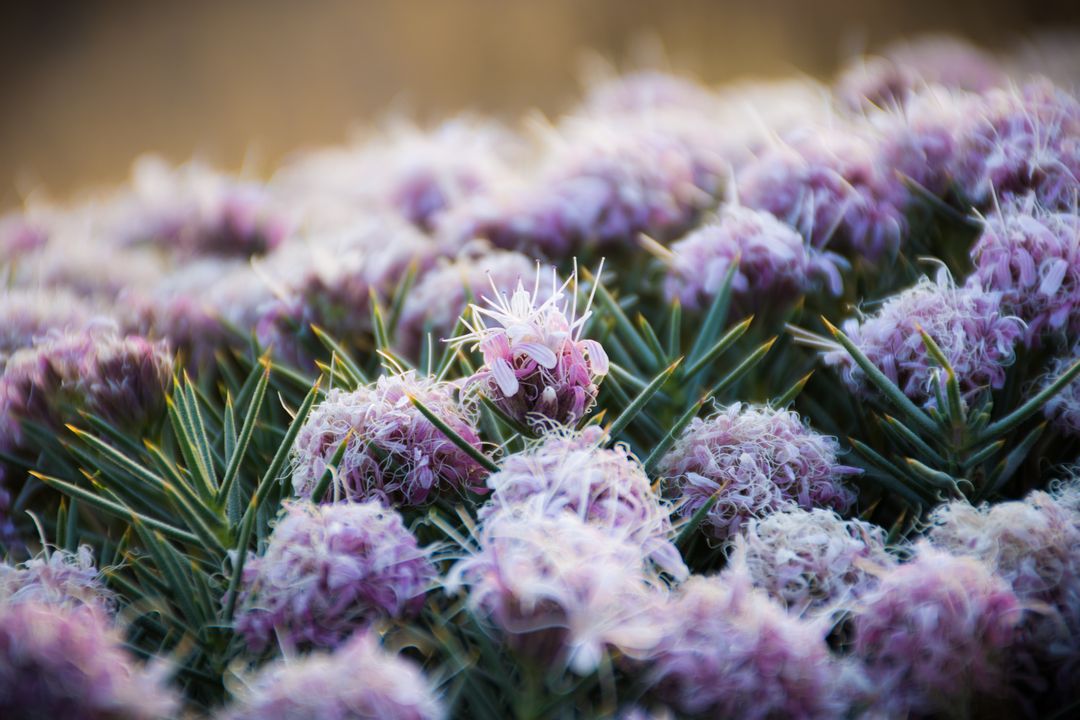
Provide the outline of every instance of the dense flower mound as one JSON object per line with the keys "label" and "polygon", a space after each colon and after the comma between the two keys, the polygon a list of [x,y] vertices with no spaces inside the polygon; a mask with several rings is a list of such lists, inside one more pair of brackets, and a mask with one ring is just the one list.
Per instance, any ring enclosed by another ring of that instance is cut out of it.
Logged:
{"label": "dense flower mound", "polygon": [[178,707],[177,699],[165,684],[164,667],[145,668],[135,663],[123,647],[121,638],[101,615],[86,607],[69,608],[32,601],[12,603],[0,599],[0,716],[10,720],[41,718],[69,718],[73,720],[162,720],[173,717]]}
{"label": "dense flower mound", "polygon": [[456,385],[408,372],[380,377],[373,383],[351,392],[333,388],[313,411],[300,431],[293,448],[293,490],[299,496],[310,497],[341,442],[348,442],[330,492],[332,496],[353,500],[377,499],[386,504],[413,507],[432,502],[440,495],[482,490],[484,469],[453,442],[412,403],[410,396],[418,400],[459,435],[479,450],[480,442],[473,418],[456,400]]}
{"label": "dense flower mound", "polygon": [[1057,212],[1040,209],[1033,196],[1009,204],[987,218],[984,229],[971,251],[975,269],[971,281],[985,289],[1002,293],[1003,307],[1027,323],[1026,339],[1031,345],[1042,333],[1080,332],[1080,217],[1074,212]]}
{"label": "dense flower mound", "polygon": [[656,643],[658,629],[649,611],[662,596],[657,581],[645,568],[640,546],[609,530],[589,524],[571,512],[552,514],[533,507],[515,507],[488,516],[479,532],[480,549],[453,565],[445,583],[450,591],[467,586],[469,607],[501,630],[507,643],[528,662],[547,668],[562,663],[581,675],[596,669],[606,651],[613,648],[633,657]]}
{"label": "dense flower mound", "polygon": [[831,292],[839,294],[843,283],[837,265],[844,266],[843,260],[833,255],[810,250],[799,233],[769,213],[729,204],[723,208],[714,222],[703,225],[672,245],[664,286],[665,296],[670,300],[678,297],[684,307],[696,310],[707,305],[720,289],[731,264],[738,261],[738,269],[732,282],[732,291],[740,306],[748,310],[760,310],[766,303],[781,307],[813,287],[816,279],[824,278]]}
{"label": "dense flower mound", "polygon": [[106,617],[114,614],[117,597],[103,585],[90,546],[83,545],[75,552],[60,550],[43,550],[41,554],[16,566],[0,562],[0,603],[14,604],[28,602],[54,606],[64,606],[72,608],[88,607],[96,610]]}
{"label": "dense flower mound", "polygon": [[909,199],[909,193],[900,180],[879,163],[879,147],[865,126],[849,126],[839,123],[818,128],[805,127],[773,142],[760,151],[756,159],[740,168],[736,177],[738,199],[744,206],[767,211],[796,228],[816,247],[848,251],[872,261],[894,255],[900,247],[906,226],[903,210]]}
{"label": "dense flower mound", "polygon": [[797,614],[816,614],[846,607],[876,586],[880,568],[890,566],[894,561],[886,550],[884,528],[859,520],[843,520],[832,511],[821,509],[806,510],[798,509],[773,514],[749,521],[743,534],[736,538],[731,563],[736,568],[745,567],[755,586],[767,592],[771,598]]}
{"label": "dense flower mound", "polygon": [[[599,390],[597,382],[608,372],[608,357],[597,341],[581,338],[582,331],[590,316],[589,306],[577,317],[577,289],[576,276],[559,287],[553,270],[550,296],[542,302],[538,301],[540,274],[538,270],[532,291],[528,291],[520,280],[512,295],[487,298],[488,307],[471,306],[472,316],[467,334],[455,338],[454,342],[478,349],[484,357],[484,366],[467,381],[467,391],[483,393],[505,413],[518,422],[532,424],[550,421],[570,426],[582,419],[595,403]],[[574,298],[566,299],[568,287]]]}
{"label": "dense flower mound", "polygon": [[[877,367],[910,398],[927,406],[935,402],[932,380],[940,371],[923,342],[920,329],[935,341],[955,371],[963,394],[970,395],[983,388],[999,388],[1004,384],[1006,367],[1013,362],[1015,345],[1023,336],[1024,324],[1002,307],[1001,294],[970,286],[956,287],[944,271],[934,280],[924,277],[914,286],[884,301],[876,313],[862,321],[850,320],[844,324],[844,332]],[[839,348],[825,355],[826,362],[841,367],[844,380],[852,389],[869,396],[873,394],[873,388],[846,350]]]}
{"label": "dense flower mound", "polygon": [[471,301],[480,302],[486,298],[512,293],[520,281],[534,277],[537,263],[519,252],[494,250],[475,246],[464,249],[458,258],[437,265],[419,279],[404,301],[396,335],[396,342],[410,358],[418,356],[423,343],[427,342],[426,334],[431,332],[435,352],[440,352],[441,341],[452,335],[459,320]]}
{"label": "dense flower mound", "polygon": [[173,368],[171,355],[165,342],[153,342],[139,336],[121,334],[112,323],[102,322],[73,332],[51,334],[12,355],[0,376],[0,415],[7,426],[0,426],[0,447],[17,447],[23,438],[17,421],[27,420],[57,428],[61,423],[76,419],[75,409],[85,409],[123,428],[137,432],[161,417],[165,406],[165,392],[171,381]]}
{"label": "dense flower mound", "polygon": [[1006,581],[994,575],[990,567],[976,559],[951,555],[921,543],[913,560],[885,571],[877,588],[861,599],[853,617],[853,655],[862,662],[876,692],[875,705],[888,716],[928,715],[967,717],[976,698],[1001,694],[1004,667],[1022,615],[1021,603]]}
{"label": "dense flower mound", "polygon": [[976,205],[989,206],[993,197],[1020,196],[1033,192],[1041,205],[1050,209],[1067,210],[1075,208],[1080,177],[1080,100],[1046,80],[1035,80],[1019,86],[986,93],[982,109],[959,133],[960,146],[954,175],[963,194]]}
{"label": "dense flower mound", "polygon": [[441,720],[446,715],[437,693],[414,662],[381,648],[377,635],[368,631],[360,631],[334,652],[314,652],[306,656],[277,660],[240,682],[234,692],[237,699],[220,716],[225,720]]}
{"label": "dense flower mound", "polygon": [[1039,685],[1056,680],[1057,689],[1074,694],[1080,680],[1080,512],[1069,504],[1068,493],[1076,493],[1074,484],[1055,495],[1035,490],[1021,501],[1012,501],[977,508],[963,501],[957,501],[938,507],[930,516],[929,540],[936,546],[955,554],[967,555],[983,561],[1010,584],[1017,595],[1032,607],[1025,616],[1017,648],[1012,654],[1019,680]]}
{"label": "dense flower mound", "polygon": [[93,316],[91,308],[73,294],[63,291],[40,292],[21,289],[0,290],[0,372],[11,354],[20,349],[32,346],[34,342],[53,331],[75,330],[89,324]]}
{"label": "dense flower mound", "polygon": [[785,717],[814,718],[844,717],[857,687],[857,676],[831,657],[825,638],[827,627],[792,616],[753,587],[746,573],[732,573],[722,577],[696,576],[687,581],[660,611],[663,630],[659,644],[651,651],[644,677],[654,694],[673,708],[689,716],[758,719]]}
{"label": "dense flower mound", "polygon": [[[1080,436],[1080,380],[1074,380],[1047,402],[1043,409],[1043,414],[1059,431],[1074,436]],[[1080,346],[1074,346],[1068,354],[1055,358],[1051,363],[1040,385],[1044,386],[1053,382],[1075,362],[1080,361]]]}
{"label": "dense flower mound", "polygon": [[436,576],[427,554],[405,527],[400,515],[376,502],[317,505],[300,501],[288,502],[271,535],[264,555],[250,557],[245,565],[236,628],[254,650],[264,648],[276,639],[287,647],[334,647],[342,643],[353,631],[383,617],[397,618],[415,614],[423,604],[424,596]]}
{"label": "dense flower mound", "polygon": [[591,426],[581,433],[553,432],[529,450],[509,456],[501,462],[499,471],[488,476],[487,483],[493,492],[490,501],[478,510],[481,520],[515,506],[526,504],[537,507],[544,514],[556,515],[566,512],[573,513],[590,524],[631,540],[663,569],[680,579],[689,573],[678,552],[668,538],[671,534],[670,509],[658,496],[640,464],[623,444],[606,449],[602,445],[605,436],[599,427]]}
{"label": "dense flower mound", "polygon": [[844,512],[854,503],[856,493],[843,482],[845,477],[859,470],[841,464],[836,457],[840,447],[835,439],[815,433],[792,411],[736,403],[704,419],[695,417],[660,462],[658,472],[670,480],[682,515],[689,518],[715,495],[717,500],[707,513],[702,528],[710,538],[721,541],[731,539],[748,520],[782,510],[822,507]]}

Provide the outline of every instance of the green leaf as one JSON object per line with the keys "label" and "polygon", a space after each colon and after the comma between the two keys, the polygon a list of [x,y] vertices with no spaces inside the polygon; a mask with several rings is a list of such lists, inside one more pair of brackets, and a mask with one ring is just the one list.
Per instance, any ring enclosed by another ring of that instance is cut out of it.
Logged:
{"label": "green leaf", "polygon": [[1032,430],[1025,437],[999,464],[992,473],[987,483],[977,496],[977,500],[984,500],[993,496],[1011,479],[1037,442],[1047,426],[1046,421],[1038,425]]}
{"label": "green leaf", "polygon": [[684,412],[659,442],[654,445],[643,465],[647,475],[652,476],[656,466],[660,460],[681,433],[713,395],[711,390],[703,395],[698,401]]}
{"label": "green leaf", "polygon": [[479,464],[490,472],[498,472],[498,465],[481,451],[473,446],[430,410],[417,398],[410,393],[408,396],[413,405],[454,444]]}
{"label": "green leaf", "polygon": [[668,361],[664,350],[660,343],[659,339],[654,330],[642,313],[638,313],[636,320],[642,336],[652,352],[652,360],[651,367],[655,368],[663,366]]}
{"label": "green leaf", "polygon": [[320,503],[326,494],[329,487],[347,449],[348,445],[355,433],[355,429],[351,428],[339,444],[329,462],[326,466],[311,495],[311,500],[316,503]]}
{"label": "green leaf", "polygon": [[1080,360],[1074,363],[1053,382],[1011,413],[997,421],[990,424],[979,437],[977,444],[994,440],[1020,425],[1023,421],[1040,411],[1047,401],[1063,389],[1080,374]]}
{"label": "green leaf", "polygon": [[685,551],[689,544],[693,536],[707,516],[709,512],[718,501],[725,487],[721,485],[691,517],[680,530],[675,542],[676,546],[681,550]]}
{"label": "green leaf", "polygon": [[354,385],[366,384],[370,381],[361,368],[347,351],[322,328],[314,324],[310,327],[316,337],[338,361],[344,373],[352,378]]}
{"label": "green leaf", "polygon": [[712,394],[718,394],[729,388],[760,362],[771,349],[777,340],[777,337],[773,337],[765,342],[748,355],[742,362],[721,379],[718,383],[713,386]]}
{"label": "green leaf", "polygon": [[692,378],[707,367],[741,337],[748,330],[755,316],[751,315],[733,327],[708,349],[703,352],[698,360],[689,366],[685,372],[685,378]]}
{"label": "green leaf", "polygon": [[667,358],[673,358],[679,356],[681,347],[681,332],[682,310],[680,301],[676,299],[672,302],[667,325],[668,330],[667,343]]}
{"label": "green leaf", "polygon": [[702,358],[709,347],[714,341],[727,316],[731,298],[733,281],[738,269],[740,259],[737,255],[728,267],[723,281],[708,310],[699,330],[688,356],[688,363],[691,367],[696,365]]}
{"label": "green leaf", "polygon": [[815,372],[816,371],[812,370],[798,380],[786,391],[771,403],[774,408],[788,408],[801,393]]}
{"label": "green leaf", "polygon": [[867,445],[850,437],[849,442],[857,454],[879,472],[874,475],[886,490],[898,495],[914,507],[931,506],[935,504],[936,499],[931,491],[916,481],[898,467],[887,460]]}
{"label": "green leaf", "polygon": [[670,378],[682,362],[683,358],[680,357],[663,370],[641,391],[612,423],[607,429],[608,436],[613,439],[617,438],[634,420],[644,409],[653,396]]}
{"label": "green leaf", "polygon": [[944,457],[927,443],[912,430],[891,415],[884,414],[884,428],[889,431],[897,438],[919,453],[926,459],[939,466],[947,465]]}
{"label": "green leaf", "polygon": [[630,343],[636,356],[645,359],[650,358],[653,353],[649,345],[629,320],[622,308],[606,288],[600,278],[595,276],[587,269],[583,268],[581,272],[589,281],[593,282],[596,291],[595,296],[608,314],[614,319],[617,331],[626,341]]}
{"label": "green leaf", "polygon": [[227,467],[220,487],[215,500],[219,506],[228,498],[232,487],[237,478],[243,459],[246,454],[257,418],[261,410],[270,376],[270,367],[267,363],[255,387],[252,401],[248,408],[234,451],[229,454]]}

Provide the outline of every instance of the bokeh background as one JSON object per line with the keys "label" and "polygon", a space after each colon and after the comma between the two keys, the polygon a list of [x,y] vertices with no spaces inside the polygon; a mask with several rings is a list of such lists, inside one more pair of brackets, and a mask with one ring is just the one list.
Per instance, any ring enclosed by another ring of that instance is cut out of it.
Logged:
{"label": "bokeh background", "polygon": [[1060,46],[1074,43],[1080,23],[1080,1],[821,0],[414,0],[302,2],[298,0],[143,1],[6,2],[0,15],[0,207],[10,207],[34,191],[65,199],[81,188],[119,182],[127,176],[133,157],[150,149],[178,162],[197,155],[227,168],[269,169],[291,150],[344,140],[350,127],[395,111],[423,120],[466,108],[510,117],[533,108],[552,114],[569,104],[586,68],[601,58],[625,68],[654,63],[689,72],[708,82],[803,73],[828,78],[846,57],[913,34],[935,31],[956,33],[992,49],[1005,50],[1052,33]]}

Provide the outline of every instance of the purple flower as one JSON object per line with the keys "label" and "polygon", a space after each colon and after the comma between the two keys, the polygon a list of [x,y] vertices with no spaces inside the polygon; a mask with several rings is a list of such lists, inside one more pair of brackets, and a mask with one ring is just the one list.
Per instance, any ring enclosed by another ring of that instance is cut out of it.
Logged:
{"label": "purple flower", "polygon": [[993,196],[1021,196],[1033,191],[1040,205],[1050,209],[1065,210],[1075,209],[1080,178],[1080,100],[1044,80],[1036,80],[1017,88],[997,90],[987,93],[981,112],[973,116],[960,133],[958,156],[954,174],[964,196],[976,205],[988,207]]}
{"label": "purple flower", "polygon": [[719,98],[707,88],[695,80],[655,70],[644,70],[619,76],[600,79],[589,88],[582,105],[588,113],[616,117],[632,114],[658,112],[693,112],[703,114],[716,113]]}
{"label": "purple flower", "polygon": [[668,539],[672,532],[669,507],[658,497],[641,465],[625,445],[603,448],[604,433],[597,427],[591,426],[579,433],[553,431],[528,450],[508,456],[501,462],[499,471],[489,476],[486,482],[493,492],[490,502],[480,508],[479,516],[481,520],[515,506],[530,505],[542,514],[557,515],[566,512],[575,514],[587,523],[629,539],[641,549],[642,553],[679,580],[689,574],[678,551]]}
{"label": "purple flower", "polygon": [[506,642],[523,658],[544,668],[564,663],[581,675],[594,670],[609,647],[631,656],[641,652],[656,643],[658,630],[649,611],[660,595],[658,580],[647,573],[640,546],[607,529],[588,524],[573,512],[551,514],[533,506],[514,506],[488,516],[481,527],[478,550],[453,565],[445,583],[451,593],[464,584],[469,588],[468,603],[471,609],[493,623],[505,636]]}
{"label": "purple flower", "polygon": [[957,557],[921,543],[912,562],[890,568],[882,575],[878,587],[863,598],[854,613],[852,654],[862,662],[878,696],[876,704],[888,717],[914,715],[967,716],[973,698],[1000,692],[1003,667],[1021,617],[1021,604],[1007,583],[984,564],[972,558]]}
{"label": "purple flower", "polygon": [[[1043,408],[1044,416],[1053,423],[1058,430],[1071,436],[1080,436],[1080,379],[1074,379],[1046,402]],[[1070,353],[1052,360],[1049,367],[1040,384],[1043,388],[1053,382],[1073,364],[1080,360],[1080,345],[1075,345]]]}
{"label": "purple flower", "polygon": [[401,374],[381,377],[371,385],[363,386],[352,392],[333,389],[313,411],[299,433],[293,448],[293,489],[298,496],[310,497],[341,441],[349,443],[337,470],[330,497],[354,500],[377,499],[387,504],[414,507],[432,502],[440,495],[483,491],[484,469],[423,415],[409,398],[414,397],[478,450],[481,445],[473,417],[456,401],[457,386],[409,371]]}
{"label": "purple flower", "polygon": [[263,555],[250,557],[244,568],[236,628],[254,651],[264,648],[276,638],[288,647],[336,647],[355,630],[383,617],[397,618],[416,614],[423,605],[425,595],[436,576],[427,554],[406,529],[399,514],[375,502],[316,505],[303,501],[285,502],[284,513],[274,527]]}
{"label": "purple flower", "polygon": [[70,608],[89,607],[101,613],[103,617],[112,617],[116,608],[116,597],[104,586],[89,546],[83,545],[75,552],[56,549],[51,551],[43,550],[41,554],[16,566],[0,563],[0,603],[12,604],[29,602]]}
{"label": "purple flower", "polygon": [[[1014,348],[1024,331],[1023,323],[1002,308],[1001,295],[971,286],[956,287],[943,269],[935,281],[923,276],[916,285],[885,300],[877,312],[861,321],[851,320],[844,323],[844,332],[875,365],[911,399],[928,406],[935,402],[931,381],[940,372],[925,346],[919,330],[925,331],[938,345],[956,373],[962,391],[966,397],[986,387],[1000,388],[1005,380],[1006,368],[1014,361]],[[825,363],[841,366],[844,381],[853,389],[869,396],[874,393],[864,374],[845,350],[839,348],[825,354]]]}
{"label": "purple flower", "polygon": [[10,213],[0,217],[0,263],[7,264],[44,246],[48,240],[48,234],[47,229],[26,214],[20,213]]}
{"label": "purple flower", "polygon": [[135,663],[123,647],[123,640],[103,616],[87,607],[70,608],[30,601],[14,603],[0,601],[0,716],[10,720],[41,718],[69,718],[73,720],[150,720],[173,717],[178,708],[178,701],[165,684],[164,665],[145,668]]}
{"label": "purple flower", "polygon": [[[533,290],[528,292],[520,281],[512,295],[499,294],[496,298],[487,298],[488,308],[471,305],[473,318],[467,334],[454,339],[455,344],[471,344],[483,353],[484,366],[467,381],[467,390],[483,393],[511,418],[523,423],[534,424],[547,420],[572,427],[592,409],[599,391],[597,383],[608,372],[608,357],[599,342],[581,339],[581,332],[590,315],[588,305],[579,318],[576,314],[577,300],[576,275],[559,288],[553,269],[551,295],[538,305],[540,274],[538,269]],[[573,303],[568,306],[565,296],[572,280]]]}
{"label": "purple flower", "polygon": [[1007,204],[1003,210],[988,217],[982,233],[971,250],[975,273],[969,281],[987,290],[1001,293],[1003,307],[1027,323],[1026,336],[1029,345],[1036,342],[1041,333],[1080,332],[1080,217],[1074,212],[1058,212],[1040,209],[1032,196],[1023,200]]}
{"label": "purple flower", "polygon": [[498,294],[512,292],[520,280],[534,276],[537,264],[521,253],[468,247],[460,256],[451,262],[444,262],[423,275],[409,292],[403,304],[396,335],[397,343],[409,357],[416,357],[422,344],[427,341],[425,333],[430,332],[436,343],[452,334],[460,317],[468,307],[470,298],[478,301],[492,295],[493,289]]}
{"label": "purple flower", "polygon": [[829,247],[847,251],[874,261],[897,252],[906,229],[903,211],[910,195],[900,180],[879,162],[879,150],[868,126],[849,126],[803,127],[762,150],[756,160],[742,166],[736,178],[738,200],[745,206],[767,211],[796,228],[817,248]]}
{"label": "purple flower", "polygon": [[832,511],[821,509],[806,510],[796,509],[749,521],[743,535],[736,537],[732,565],[746,567],[755,586],[767,592],[770,597],[795,613],[825,614],[846,606],[876,586],[877,574],[872,568],[891,565],[893,561],[885,546],[886,532],[878,526],[858,520],[843,520]]}
{"label": "purple flower", "polygon": [[74,331],[90,323],[93,313],[87,302],[57,287],[46,292],[17,289],[0,291],[0,370],[2,370],[11,354],[20,349],[32,346],[34,342],[53,331]]}
{"label": "purple flower", "polygon": [[700,227],[671,246],[664,291],[669,301],[677,297],[686,308],[697,309],[707,305],[720,289],[730,265],[738,258],[738,270],[733,280],[732,290],[737,302],[748,311],[758,310],[770,303],[784,305],[812,287],[815,274],[826,281],[832,293],[839,294],[843,286],[838,266],[844,267],[846,262],[834,255],[810,249],[798,232],[769,213],[729,204],[722,209],[716,220]]}
{"label": "purple flower", "polygon": [[660,462],[658,472],[671,481],[681,516],[689,518],[715,495],[716,500],[702,524],[702,530],[714,540],[727,541],[750,519],[783,510],[822,507],[844,512],[854,503],[856,493],[843,482],[844,477],[859,471],[837,462],[839,447],[835,438],[821,435],[809,429],[796,412],[736,403],[715,413],[706,419],[694,418]]}
{"label": "purple flower", "polygon": [[234,699],[222,716],[225,720],[440,720],[446,713],[436,691],[414,662],[381,648],[376,634],[360,630],[345,644],[332,653],[316,652],[301,657],[274,660],[234,690]]}
{"label": "purple flower", "polygon": [[825,638],[828,626],[794,617],[753,587],[746,573],[730,573],[721,577],[692,576],[663,608],[659,621],[662,626],[661,642],[651,651],[644,678],[656,696],[687,716],[738,718],[747,720],[783,717],[816,718],[844,717],[850,703],[853,672],[831,657]]}

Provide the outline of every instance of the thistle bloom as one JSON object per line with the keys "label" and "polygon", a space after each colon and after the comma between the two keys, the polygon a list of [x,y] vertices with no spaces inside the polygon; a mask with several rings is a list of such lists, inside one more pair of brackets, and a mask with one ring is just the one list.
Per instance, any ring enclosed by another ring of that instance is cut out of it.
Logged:
{"label": "thistle bloom", "polygon": [[[608,372],[608,357],[598,342],[581,338],[581,333],[591,314],[588,308],[578,318],[576,275],[558,288],[553,270],[551,296],[537,305],[540,276],[538,271],[533,291],[526,290],[520,281],[511,297],[501,294],[487,300],[489,307],[471,306],[472,318],[467,334],[454,339],[459,345],[473,344],[484,356],[484,365],[467,383],[467,389],[483,393],[511,418],[523,423],[534,424],[545,419],[569,426],[578,422],[594,406],[599,390],[597,383]],[[569,308],[564,296],[572,281],[573,300]]]}
{"label": "thistle bloom", "polygon": [[451,593],[464,584],[469,587],[468,605],[504,633],[507,643],[525,659],[545,668],[562,663],[580,675],[594,670],[609,647],[632,656],[655,644],[658,630],[649,612],[659,596],[656,579],[647,574],[640,547],[608,530],[587,523],[571,512],[552,514],[530,507],[517,506],[493,514],[484,521],[479,536],[480,549],[454,564],[445,582]]}
{"label": "thistle bloom", "polygon": [[332,653],[316,652],[297,658],[276,659],[233,690],[234,700],[221,717],[225,720],[440,720],[445,717],[445,710],[436,691],[414,663],[380,647],[377,636],[369,631],[359,631],[345,644]]}
{"label": "thistle bloom", "polygon": [[885,547],[886,534],[883,528],[858,520],[844,520],[831,511],[823,509],[804,510],[796,509],[749,521],[743,535],[736,537],[732,565],[746,568],[755,586],[767,592],[771,598],[797,614],[822,614],[844,607],[876,586],[878,573],[873,568],[889,566],[894,562]]}
{"label": "thistle bloom", "polygon": [[174,717],[179,704],[173,693],[164,685],[164,666],[145,668],[135,663],[123,647],[123,640],[104,617],[87,607],[64,607],[32,601],[12,603],[0,600],[0,716],[10,720],[41,718],[70,718],[74,720],[154,720]]}
{"label": "thistle bloom", "polygon": [[1072,212],[1057,212],[1040,209],[1032,196],[1022,200],[1007,204],[1003,210],[987,217],[982,233],[970,251],[975,270],[970,281],[988,291],[1001,292],[1003,306],[1027,323],[1026,338],[1029,345],[1034,344],[1041,334],[1080,331],[1080,216]]}
{"label": "thistle bloom", "polygon": [[754,589],[745,573],[730,573],[722,577],[695,576],[686,581],[662,610],[662,639],[651,652],[644,679],[655,695],[678,711],[691,716],[737,718],[748,720],[780,717],[825,718],[844,717],[851,699],[849,672],[831,657],[825,638],[827,626],[791,616],[762,593]]}
{"label": "thistle bloom", "polygon": [[[481,445],[474,420],[457,401],[455,385],[408,372],[383,377],[350,393],[332,388],[321,403],[314,408],[298,435],[293,448],[293,490],[299,496],[310,497],[341,441],[348,444],[337,470],[331,496],[354,500],[377,499],[388,505],[413,507],[432,502],[438,495],[483,491],[483,468],[452,441],[411,402],[413,396],[458,434],[479,450]],[[318,503],[325,498],[310,498]]]}
{"label": "thistle bloom", "polygon": [[436,573],[428,557],[405,527],[399,514],[375,501],[321,505],[287,501],[263,555],[250,557],[245,565],[235,628],[255,651],[266,647],[276,637],[288,647],[337,647],[355,630],[383,617],[398,618],[418,613]]}
{"label": "thistle bloom", "polygon": [[116,598],[104,585],[96,568],[90,546],[83,545],[75,552],[56,549],[50,551],[46,549],[39,555],[16,566],[0,563],[0,603],[12,604],[30,602],[53,606],[62,606],[71,608],[88,607],[100,612],[104,617],[110,617],[116,610]]}
{"label": "thistle bloom", "polygon": [[706,419],[694,418],[660,462],[657,472],[671,480],[680,513],[688,519],[715,495],[716,501],[707,513],[701,528],[711,538],[722,542],[732,538],[749,519],[786,509],[823,507],[845,512],[854,502],[856,493],[843,482],[846,476],[860,471],[837,462],[839,447],[835,438],[821,435],[810,429],[796,412],[736,403],[715,413]]}
{"label": "thistle bloom", "polygon": [[832,294],[840,294],[842,281],[838,267],[847,264],[838,256],[809,249],[799,233],[769,213],[729,204],[722,210],[715,221],[702,226],[671,246],[664,291],[669,301],[677,297],[684,307],[695,309],[705,306],[719,292],[731,263],[738,261],[738,269],[733,279],[732,291],[736,301],[748,311],[760,309],[766,302],[784,305],[811,288],[816,276],[825,280]]}
{"label": "thistle bloom", "polygon": [[556,515],[566,512],[573,513],[589,524],[612,532],[633,542],[663,569],[680,579],[689,574],[679,552],[668,539],[672,532],[669,507],[659,498],[643,468],[625,445],[603,448],[604,433],[599,428],[592,426],[579,433],[568,431],[550,433],[529,450],[508,456],[501,462],[499,471],[488,476],[487,483],[492,492],[491,500],[479,509],[481,520],[515,506],[527,504],[537,507],[543,514]]}
{"label": "thistle bloom", "polygon": [[885,571],[876,589],[863,597],[854,613],[852,654],[862,662],[871,681],[878,692],[876,705],[889,716],[922,715],[968,716],[972,700],[982,695],[992,695],[1000,690],[1004,664],[1021,618],[1020,602],[1006,581],[994,575],[990,568],[973,558],[957,557],[921,543],[913,560]]}
{"label": "thistle bloom", "polygon": [[[985,387],[1000,388],[1005,380],[1006,367],[1014,361],[1014,345],[1023,337],[1023,323],[1002,307],[1000,294],[969,285],[956,287],[943,269],[935,281],[923,276],[916,285],[887,299],[876,313],[860,322],[851,319],[843,325],[844,332],[875,365],[912,400],[930,406],[935,400],[931,381],[940,371],[924,344],[920,329],[934,340],[955,371],[963,394],[967,397]],[[844,381],[854,390],[870,396],[874,390],[845,349],[839,347],[823,356],[827,364],[841,366]]]}
{"label": "thistle bloom", "polygon": [[466,249],[453,261],[440,264],[423,275],[404,299],[395,340],[408,356],[415,358],[426,339],[426,333],[430,333],[435,342],[448,337],[453,333],[461,315],[466,311],[470,298],[478,301],[491,295],[493,286],[498,294],[512,292],[520,280],[533,276],[536,270],[536,263],[523,254],[511,251],[489,250],[474,246]]}

